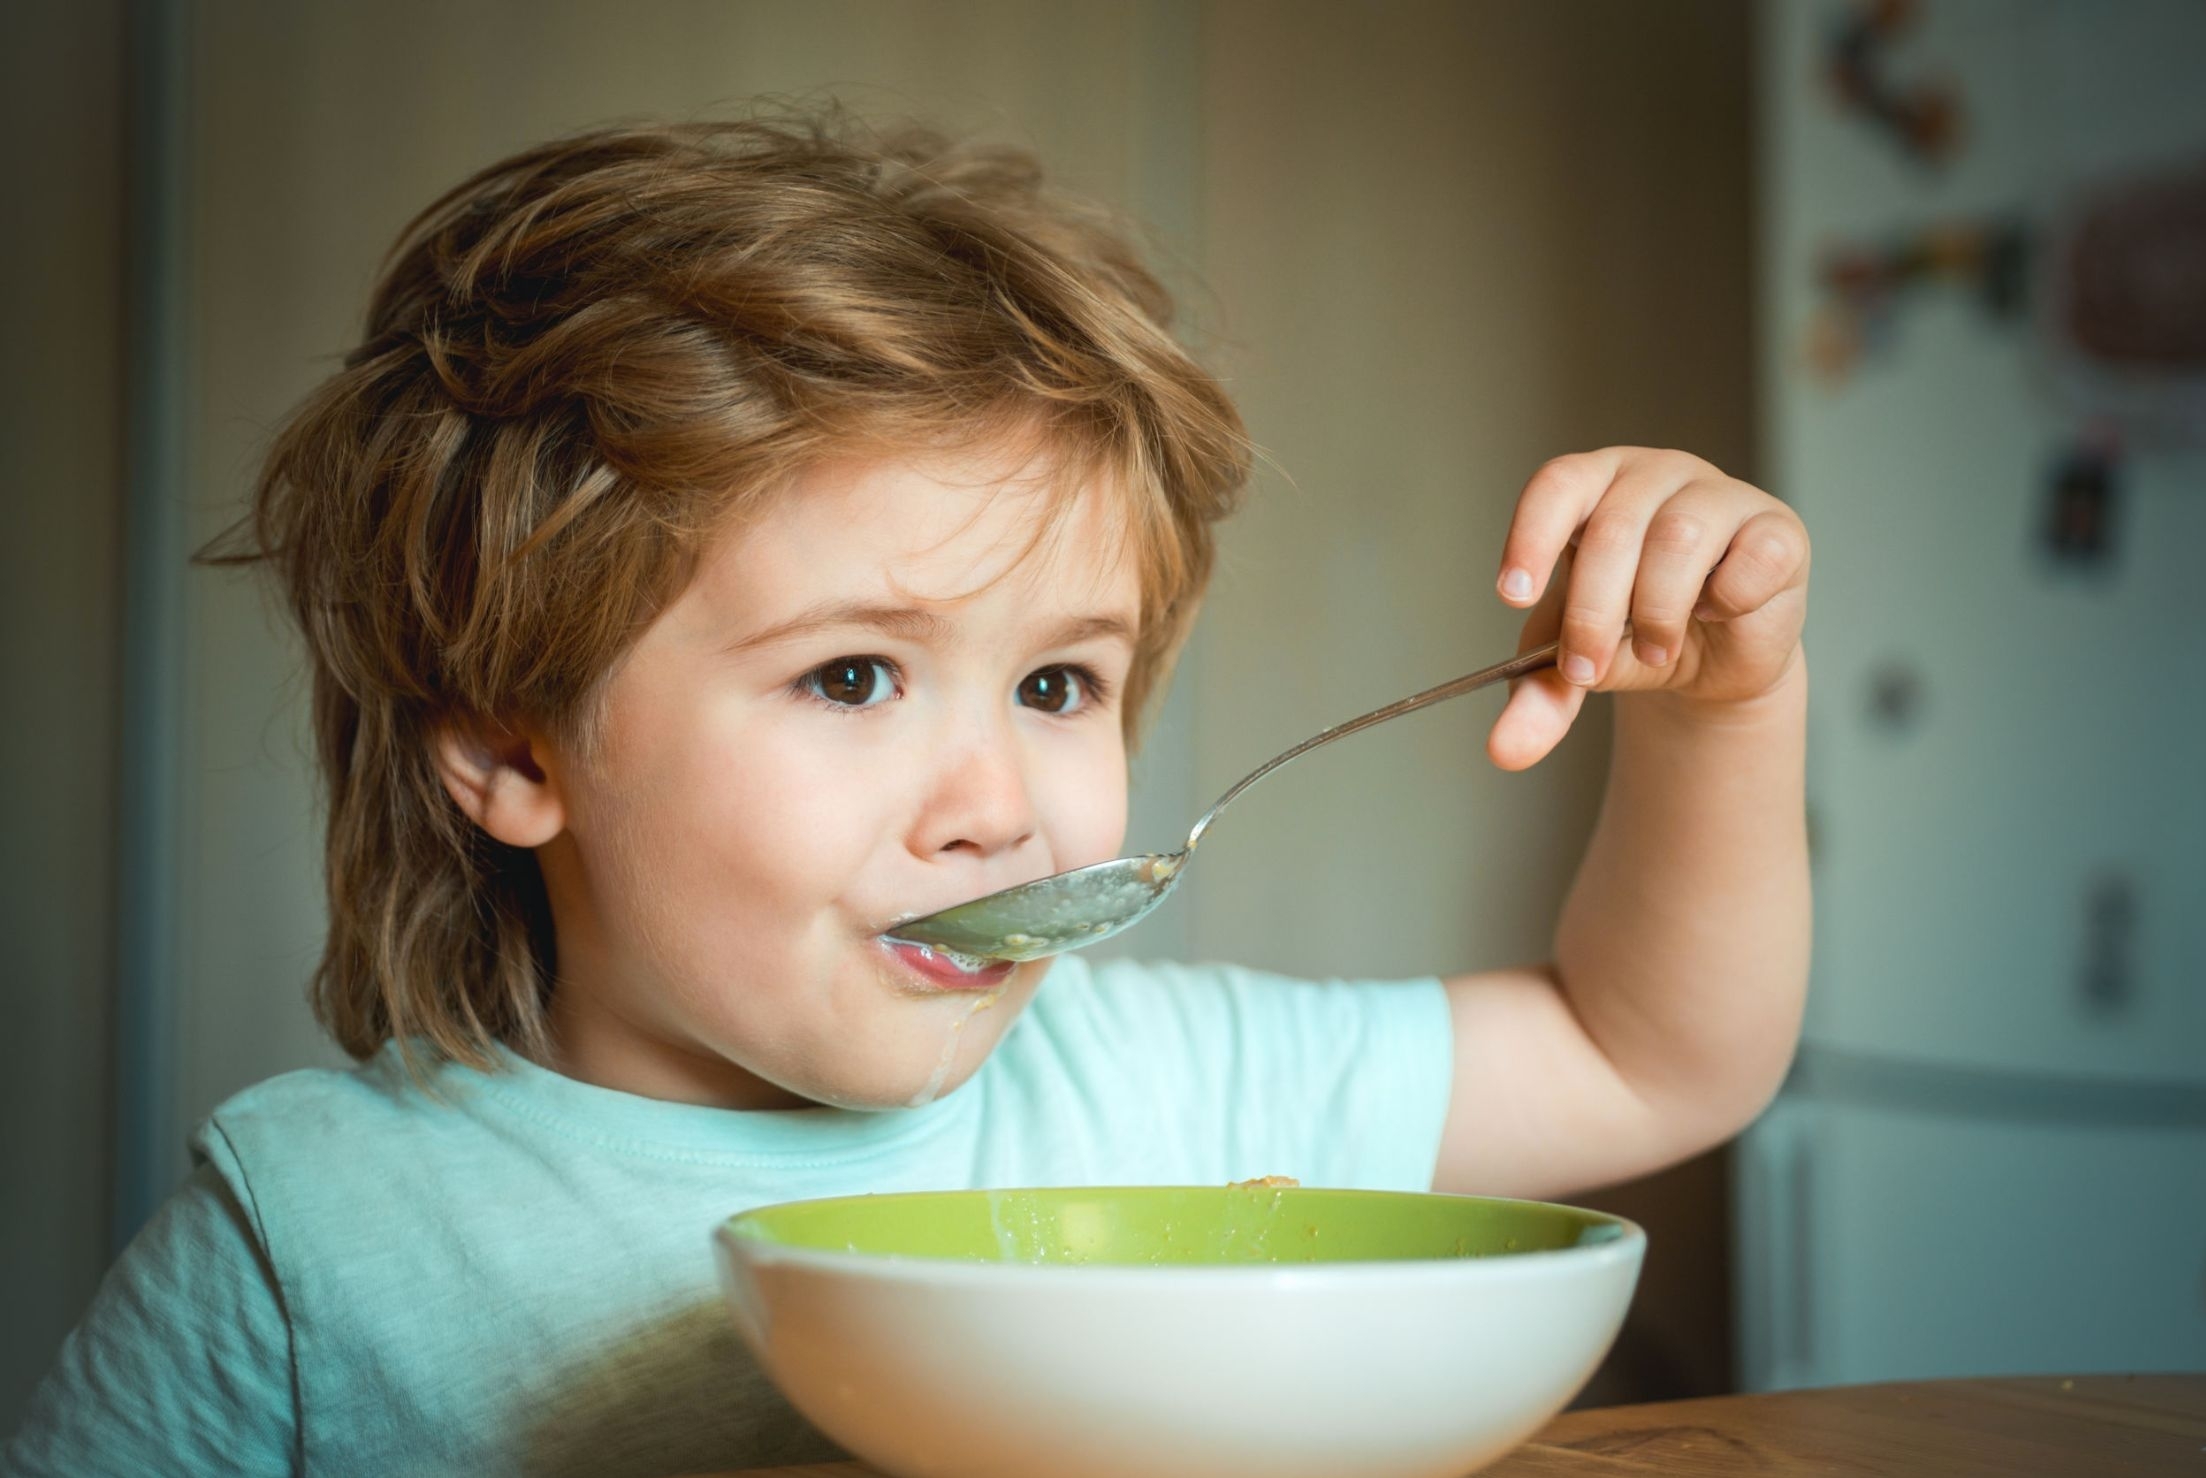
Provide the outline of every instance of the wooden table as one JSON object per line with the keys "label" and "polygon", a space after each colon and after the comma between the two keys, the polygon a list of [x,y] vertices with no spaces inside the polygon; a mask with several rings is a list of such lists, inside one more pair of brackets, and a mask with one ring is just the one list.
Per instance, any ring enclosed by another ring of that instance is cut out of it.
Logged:
{"label": "wooden table", "polygon": [[[1559,1416],[1523,1447],[1482,1472],[1481,1478],[1626,1478],[1659,1474],[1675,1478],[1730,1478],[1734,1475],[1920,1475],[1953,1478],[2034,1475],[2056,1478],[2128,1478],[2172,1474],[2206,1478],[2206,1373],[1953,1380],[1811,1390],[1584,1410]],[[739,1478],[881,1478],[861,1463],[746,1470]]]}

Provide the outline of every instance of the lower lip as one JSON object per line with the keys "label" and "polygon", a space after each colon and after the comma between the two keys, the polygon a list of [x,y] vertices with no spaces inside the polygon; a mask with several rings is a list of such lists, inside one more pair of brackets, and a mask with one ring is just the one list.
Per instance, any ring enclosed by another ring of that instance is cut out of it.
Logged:
{"label": "lower lip", "polygon": [[1004,983],[1016,968],[1016,962],[998,961],[979,971],[966,971],[934,951],[913,943],[883,940],[883,947],[907,970],[933,988],[954,991],[982,991],[994,989]]}

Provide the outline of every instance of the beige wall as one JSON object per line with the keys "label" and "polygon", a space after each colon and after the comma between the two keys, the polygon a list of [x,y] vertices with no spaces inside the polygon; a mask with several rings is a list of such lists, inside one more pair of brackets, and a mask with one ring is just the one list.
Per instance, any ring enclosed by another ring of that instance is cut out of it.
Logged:
{"label": "beige wall", "polygon": [[[1560,451],[1626,441],[1685,445],[1737,470],[1747,462],[1745,29],[1737,4],[1575,0],[1569,3],[1335,5],[1292,0],[1216,0],[1205,19],[1205,266],[1225,308],[1226,370],[1275,466],[1227,542],[1193,705],[1199,774],[1227,779],[1309,731],[1513,653],[1518,620],[1493,594],[1499,549],[1515,493],[1541,460]],[[1298,970],[1409,973],[1545,958],[1558,901],[1591,822],[1605,764],[1605,713],[1535,771],[1511,778],[1483,760],[1482,741],[1501,699],[1482,693],[1345,743],[1271,778],[1214,833],[1193,903],[1200,952]]]}
{"label": "beige wall", "polygon": [[0,258],[0,511],[0,862],[0,1338],[0,1434],[12,1430],[22,1397],[84,1305],[106,1261],[109,1000],[118,662],[118,519],[122,469],[120,4],[52,2],[11,12],[0,48],[0,134],[15,141]]}

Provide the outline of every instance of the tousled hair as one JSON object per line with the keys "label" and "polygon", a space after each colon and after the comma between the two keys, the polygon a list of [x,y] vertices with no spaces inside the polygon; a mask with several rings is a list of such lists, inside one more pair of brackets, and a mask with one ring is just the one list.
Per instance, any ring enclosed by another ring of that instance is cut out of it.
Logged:
{"label": "tousled hair", "polygon": [[316,1016],[350,1055],[366,1058],[388,1041],[489,1068],[497,1041],[541,1058],[557,955],[549,905],[534,853],[498,842],[473,824],[444,790],[433,755],[437,733],[454,722],[527,723],[588,755],[606,680],[649,622],[688,583],[703,541],[819,462],[856,453],[971,446],[1021,433],[1115,492],[1142,583],[1141,630],[1123,704],[1130,742],[1168,676],[1214,561],[1211,525],[1231,510],[1249,476],[1249,443],[1231,401],[1170,335],[1171,301],[1106,213],[1047,190],[1031,157],[912,130],[880,134],[833,112],[607,128],[542,145],[492,165],[441,196],[404,229],[380,271],[363,339],[275,436],[248,513],[202,558],[270,568],[304,636],[311,666],[313,730],[326,803],[327,946],[311,985]]}

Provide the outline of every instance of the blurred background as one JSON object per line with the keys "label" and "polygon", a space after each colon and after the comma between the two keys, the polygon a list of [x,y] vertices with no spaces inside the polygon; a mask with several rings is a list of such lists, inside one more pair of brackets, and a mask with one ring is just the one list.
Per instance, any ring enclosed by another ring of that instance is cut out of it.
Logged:
{"label": "blurred background", "polygon": [[[1268,461],[1138,777],[1131,843],[1161,843],[1250,765],[1319,727],[1513,651],[1515,622],[1491,588],[1514,493],[1545,456],[1614,442],[1684,446],[1794,502],[1816,537],[1811,784],[1820,916],[1808,1033],[1785,1095],[1738,1144],[1649,1180],[1583,1197],[1645,1221],[1653,1244],[1630,1324],[1584,1403],[1926,1375],[2206,1367],[2206,629],[2197,594],[2206,534],[2206,6],[2197,0],[1405,0],[1350,6],[1294,0],[749,0],[697,3],[18,0],[0,60],[15,176],[0,253],[10,331],[1,337],[0,740],[0,1430],[7,1430],[114,1253],[183,1173],[188,1129],[225,1095],[273,1072],[334,1061],[302,999],[321,931],[319,851],[295,646],[251,581],[186,562],[238,509],[271,428],[352,342],[377,258],[409,214],[473,168],[543,137],[619,117],[725,115],[760,93],[823,99],[1033,146],[1061,179],[1144,222],[1197,345],[1236,393]],[[1127,943],[1143,953],[1382,977],[1539,959],[1596,809],[1607,753],[1602,704],[1548,764],[1510,778],[1481,756],[1493,702],[1466,699],[1287,771],[1217,834],[1205,876]]]}

